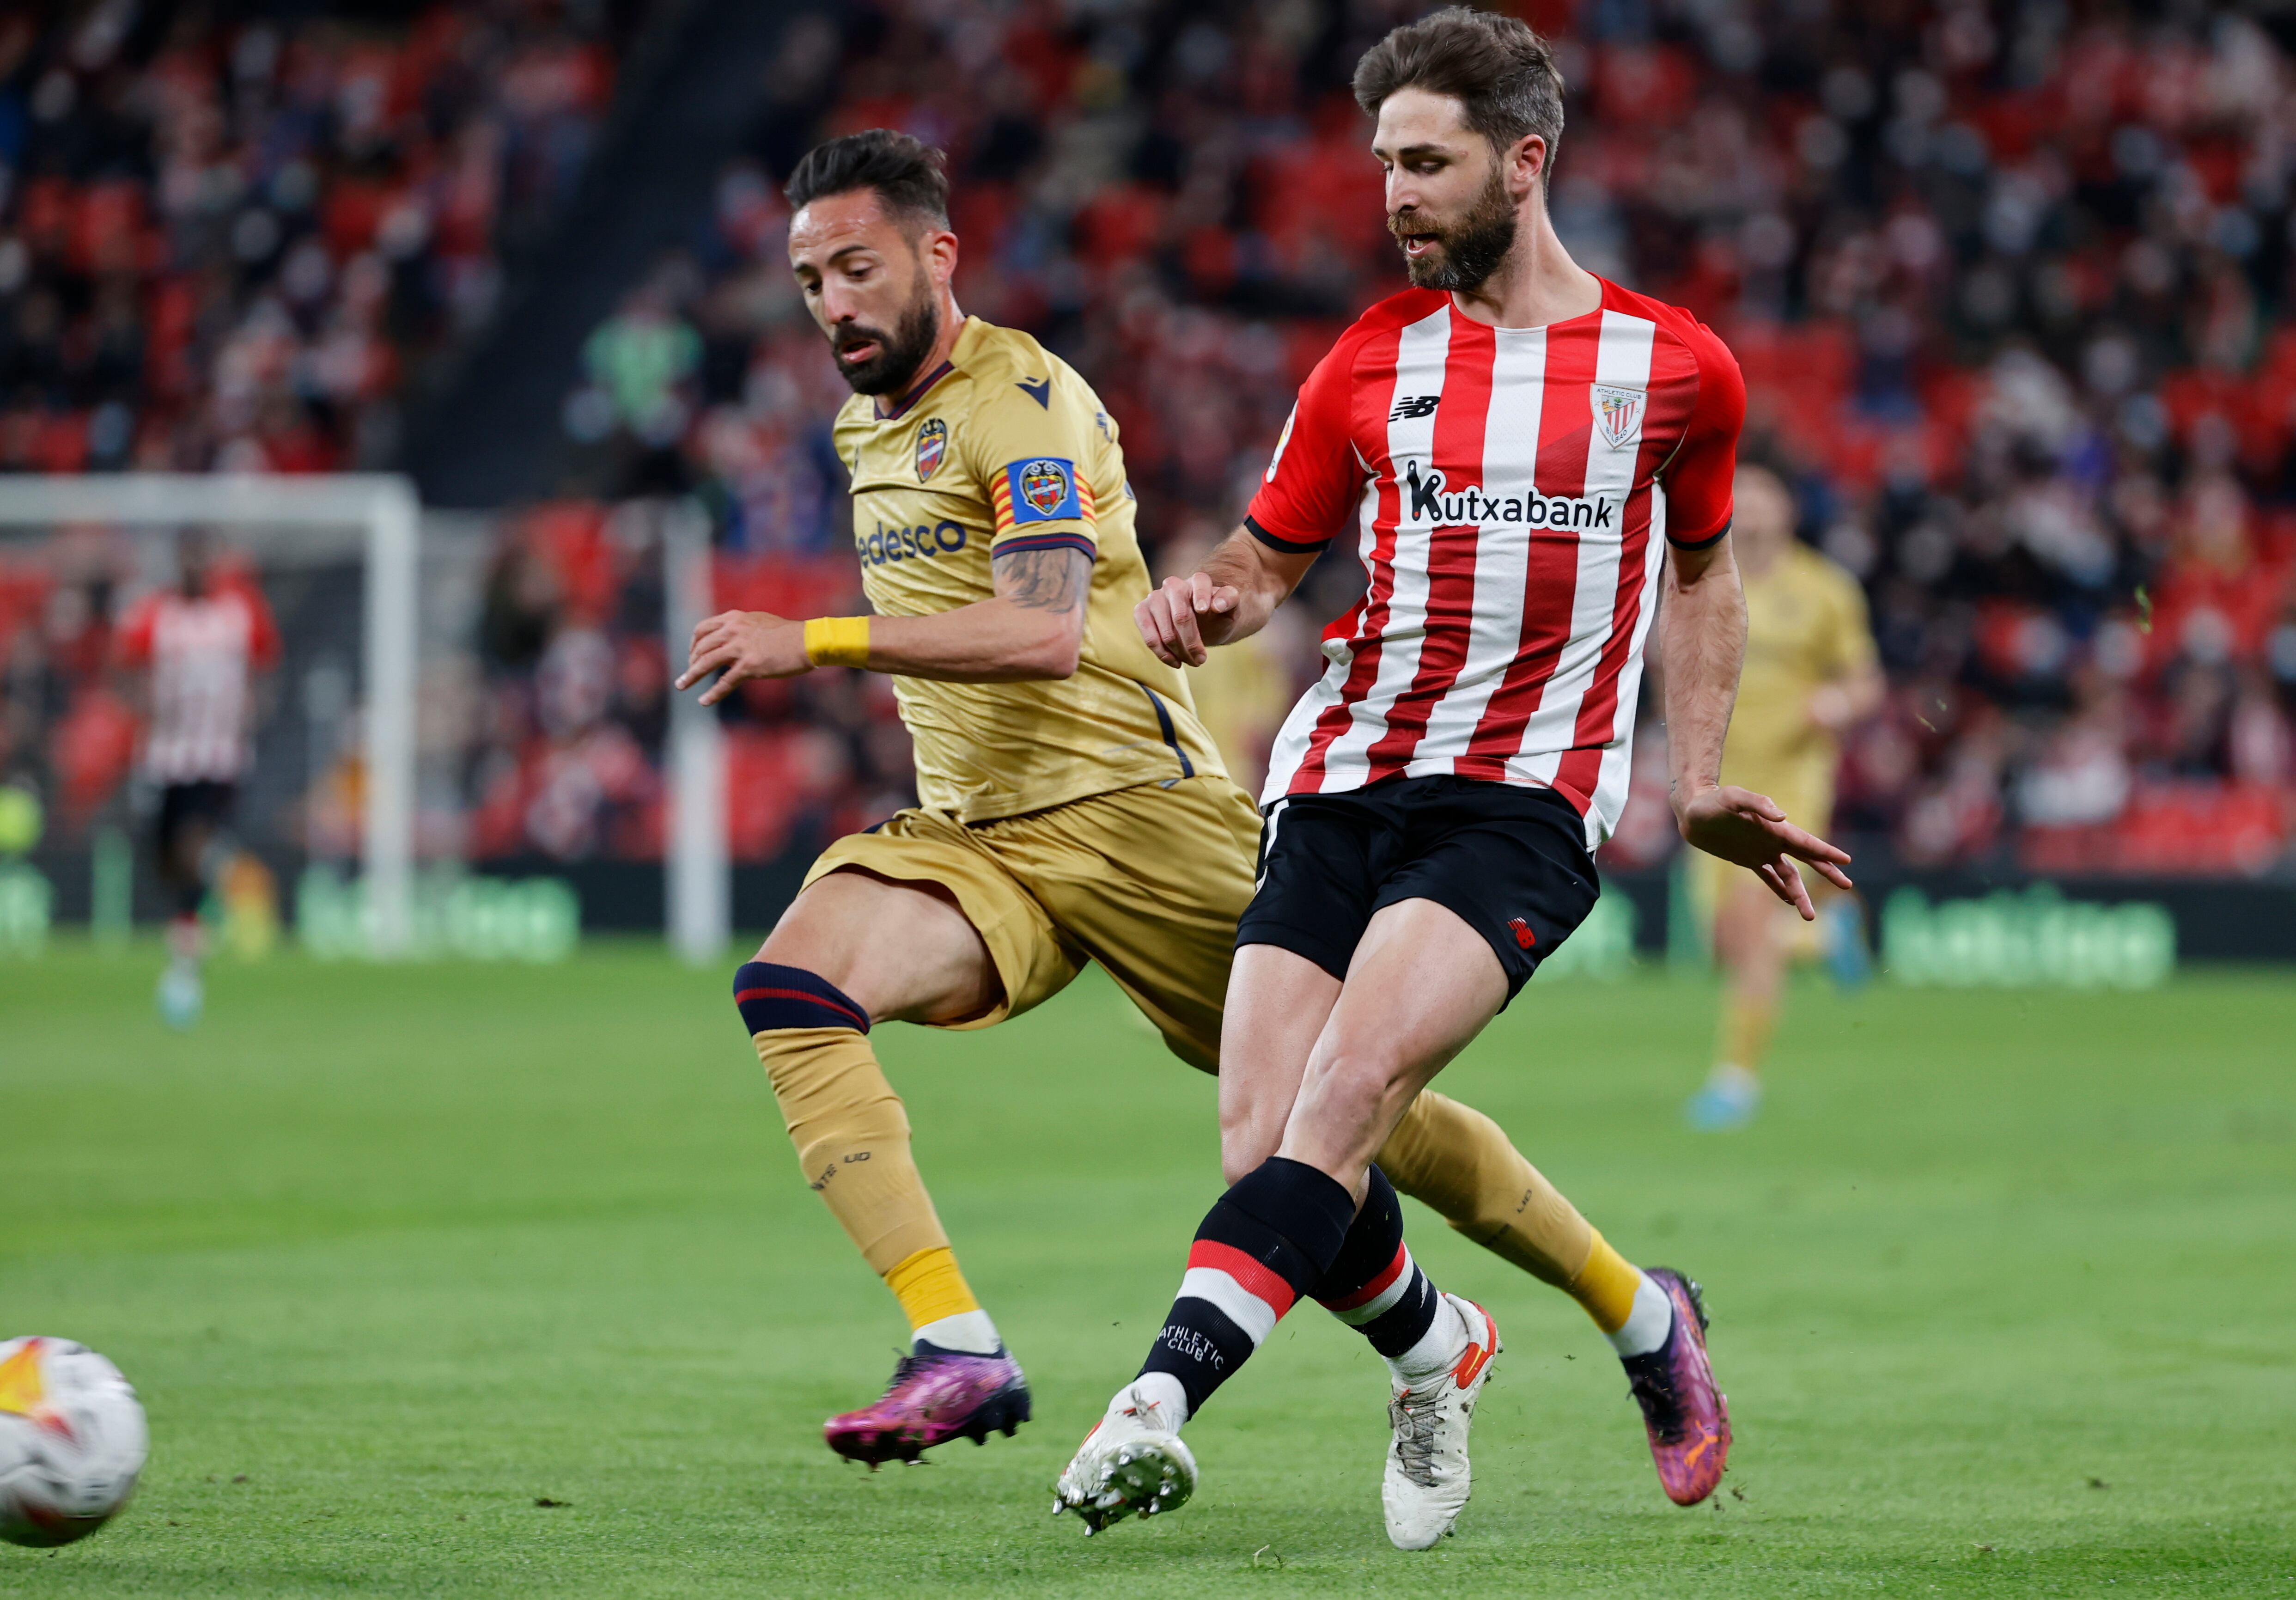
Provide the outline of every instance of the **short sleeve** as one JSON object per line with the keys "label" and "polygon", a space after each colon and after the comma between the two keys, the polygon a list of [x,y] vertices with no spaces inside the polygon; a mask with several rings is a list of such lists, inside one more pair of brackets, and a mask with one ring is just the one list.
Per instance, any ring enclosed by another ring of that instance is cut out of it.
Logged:
{"label": "short sleeve", "polygon": [[1736,360],[1718,337],[1702,324],[1693,324],[1686,340],[1697,359],[1699,390],[1682,441],[1661,475],[1667,497],[1669,542],[1693,550],[1715,544],[1729,531],[1732,518],[1735,452],[1746,410],[1745,386]]}
{"label": "short sleeve", "polygon": [[249,661],[258,670],[268,670],[278,666],[282,654],[282,642],[274,616],[259,587],[250,579],[237,584],[236,589],[249,613]]}
{"label": "short sleeve", "polygon": [[1354,448],[1349,430],[1351,379],[1357,340],[1344,339],[1314,368],[1300,390],[1245,518],[1246,529],[1262,542],[1282,552],[1304,553],[1319,550],[1344,529],[1357,506],[1365,476]]}
{"label": "short sleeve", "polygon": [[130,609],[115,635],[114,651],[119,664],[131,669],[142,669],[151,665],[158,611],[158,596],[147,595]]}
{"label": "short sleeve", "polygon": [[1867,606],[1863,589],[1846,570],[1829,563],[1826,573],[1829,579],[1828,634],[1824,644],[1826,671],[1830,677],[1845,677],[1861,674],[1875,666],[1879,654],[1871,630]]}
{"label": "short sleeve", "polygon": [[1100,436],[1089,395],[1080,383],[1048,377],[1022,383],[1005,378],[980,380],[987,392],[961,425],[966,436],[958,444],[988,498],[993,513],[992,555],[1052,548],[1074,548],[1097,558],[1097,517],[1091,471]]}

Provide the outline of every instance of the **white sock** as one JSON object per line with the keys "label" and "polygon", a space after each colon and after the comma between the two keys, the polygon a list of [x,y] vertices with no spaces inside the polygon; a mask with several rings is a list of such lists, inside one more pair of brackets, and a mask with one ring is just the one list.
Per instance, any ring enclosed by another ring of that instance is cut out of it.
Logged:
{"label": "white sock", "polygon": [[931,1322],[917,1328],[914,1334],[914,1341],[928,1342],[942,1350],[992,1356],[1003,1347],[997,1332],[985,1310],[976,1309]]}
{"label": "white sock", "polygon": [[1620,1329],[1605,1335],[1621,1358],[1648,1354],[1662,1347],[1672,1328],[1673,1305],[1666,1292],[1645,1274],[1639,1274],[1639,1283],[1628,1317]]}
{"label": "white sock", "polygon": [[1185,1392],[1178,1378],[1170,1373],[1144,1373],[1118,1393],[1111,1404],[1110,1410],[1153,1408],[1156,1420],[1176,1434],[1190,1415]]}
{"label": "white sock", "polygon": [[1388,1362],[1393,1374],[1408,1387],[1426,1382],[1456,1366],[1471,1336],[1465,1319],[1448,1298],[1438,1293],[1435,1316],[1426,1333],[1408,1350]]}

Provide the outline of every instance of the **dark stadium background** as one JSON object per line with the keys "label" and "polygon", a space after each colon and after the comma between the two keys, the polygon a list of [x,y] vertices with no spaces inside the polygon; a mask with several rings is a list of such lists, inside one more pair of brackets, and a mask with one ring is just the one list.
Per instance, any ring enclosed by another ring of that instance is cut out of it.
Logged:
{"label": "dark stadium background", "polygon": [[[424,823],[430,849],[572,876],[599,923],[658,914],[667,681],[655,544],[663,506],[690,497],[711,517],[722,600],[802,612],[849,607],[857,581],[826,423],[843,393],[787,278],[779,181],[812,139],[873,124],[909,129],[950,152],[965,309],[1035,331],[1082,370],[1119,419],[1151,549],[1170,561],[1234,525],[1303,373],[1352,316],[1401,283],[1346,73],[1364,45],[1425,6],[1297,0],[1242,6],[934,0],[815,8],[719,0],[342,6],[95,1],[0,18],[0,471],[407,469],[432,505],[488,513],[492,547],[457,735],[457,803]],[[2046,874],[2087,894],[2168,898],[2194,954],[2284,946],[2296,782],[2296,333],[2282,324],[2292,262],[2296,12],[2271,6],[1553,0],[1524,13],[1556,37],[1571,93],[1551,200],[1561,233],[1587,267],[1698,311],[1738,353],[1751,395],[1746,449],[1785,471],[1800,495],[1802,534],[1864,582],[1893,687],[1887,708],[1849,742],[1841,823],[1867,881],[1980,885]],[[727,710],[741,920],[752,923],[824,837],[877,820],[907,797],[907,747],[882,680],[836,671],[743,691]],[[119,808],[133,738],[104,683],[112,576],[66,556],[0,567],[0,773],[41,788],[65,847]],[[1670,845],[1656,759],[1606,863],[1648,898]],[[275,816],[295,848],[322,853],[348,813],[321,772]],[[1329,563],[1304,603],[1317,625],[1346,599],[1348,563]]]}

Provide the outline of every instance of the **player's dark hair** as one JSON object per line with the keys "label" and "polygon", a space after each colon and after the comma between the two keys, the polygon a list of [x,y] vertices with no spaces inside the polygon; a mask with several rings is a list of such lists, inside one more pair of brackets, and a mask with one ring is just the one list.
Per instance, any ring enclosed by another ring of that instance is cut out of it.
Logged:
{"label": "player's dark hair", "polygon": [[948,191],[943,152],[910,135],[875,127],[840,137],[816,146],[801,159],[785,185],[783,193],[794,209],[818,198],[862,190],[873,190],[888,214],[901,220],[947,226]]}
{"label": "player's dark hair", "polygon": [[1545,141],[1546,152],[1541,183],[1552,170],[1563,126],[1563,82],[1547,42],[1519,19],[1454,5],[1394,29],[1362,56],[1354,72],[1352,89],[1361,109],[1375,118],[1385,100],[1406,87],[1455,98],[1463,104],[1466,124],[1500,152],[1534,133]]}

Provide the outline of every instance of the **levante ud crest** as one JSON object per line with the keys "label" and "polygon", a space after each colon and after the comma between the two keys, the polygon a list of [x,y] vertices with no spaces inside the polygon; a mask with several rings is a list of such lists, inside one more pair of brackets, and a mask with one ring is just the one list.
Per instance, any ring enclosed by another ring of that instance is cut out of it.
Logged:
{"label": "levante ud crest", "polygon": [[916,436],[915,455],[916,473],[921,483],[930,480],[944,459],[948,443],[948,431],[944,420],[936,417],[928,420],[921,426]]}
{"label": "levante ud crest", "polygon": [[1647,398],[1644,390],[1596,384],[1590,386],[1593,414],[1597,433],[1611,447],[1620,448],[1639,438]]}
{"label": "levante ud crest", "polygon": [[1040,517],[1054,516],[1071,494],[1068,464],[1062,461],[1046,458],[1029,462],[1019,475],[1018,488],[1022,497]]}

